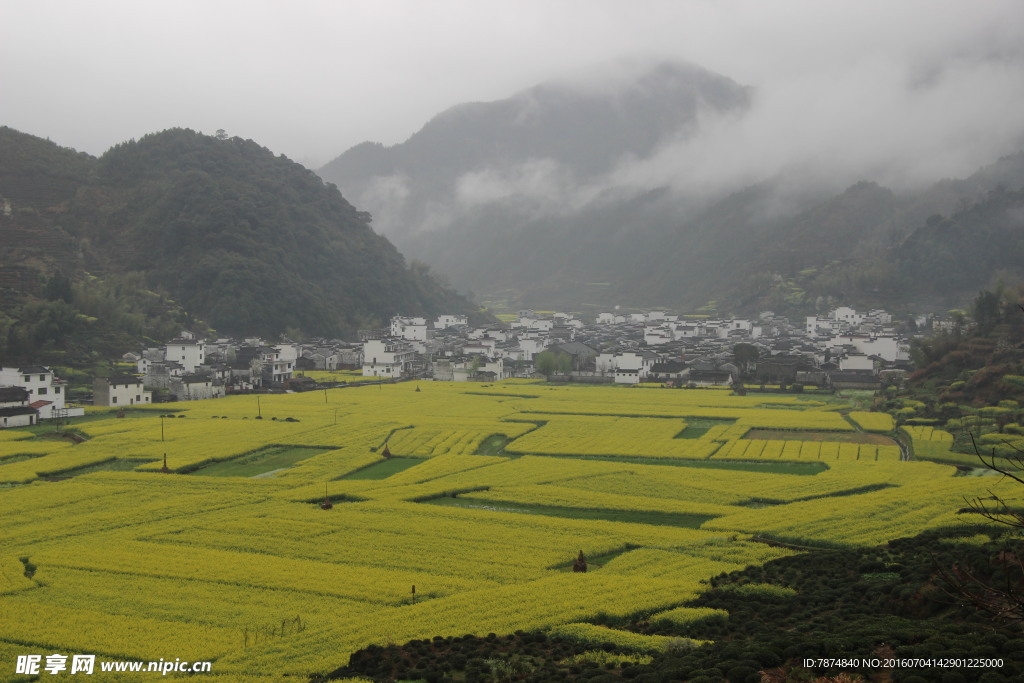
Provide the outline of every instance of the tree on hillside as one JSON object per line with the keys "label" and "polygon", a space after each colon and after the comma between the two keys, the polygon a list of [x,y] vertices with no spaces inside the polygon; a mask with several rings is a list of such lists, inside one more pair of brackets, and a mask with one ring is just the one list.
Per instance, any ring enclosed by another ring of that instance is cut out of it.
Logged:
{"label": "tree on hillside", "polygon": [[[1018,543],[1006,545],[990,562],[988,566],[978,568],[955,565],[945,577],[956,595],[1000,621],[1024,625],[1024,547]],[[987,455],[976,439],[974,431],[968,431],[972,448],[982,466],[1019,485],[1024,487],[1024,451],[1008,438],[1002,442],[1006,448],[993,446]],[[1018,499],[1009,500],[1006,496],[989,491],[989,496],[972,498],[967,501],[971,511],[994,523],[1008,527],[1018,537],[1024,529],[1024,512]],[[1013,306],[1002,302],[1002,284],[993,292],[985,290],[975,299],[973,313],[980,330],[992,331],[999,325],[1014,320],[1020,325],[1024,305],[1016,304],[1017,315],[1010,317]],[[983,411],[1010,410],[1019,406],[1015,400],[1003,400],[1000,405],[980,409],[977,414],[984,415]],[[999,424],[1000,433],[1004,425]]]}
{"label": "tree on hillside", "polygon": [[[955,595],[999,621],[1024,625],[1024,555],[1018,543],[1015,547],[1008,545],[991,559],[989,566],[977,567],[954,565],[944,577]],[[972,511],[993,522],[1006,526],[1018,533],[1024,530],[1024,512],[1018,507],[1011,506],[1005,498],[994,493],[987,497],[980,497],[967,501]],[[1007,458],[997,458],[994,452],[986,457],[975,441],[972,433],[971,439],[979,459],[985,467],[1024,486],[1024,452],[1018,450],[1018,455]]]}
{"label": "tree on hillside", "polygon": [[1001,282],[994,291],[982,290],[974,300],[972,310],[972,316],[977,324],[980,332],[988,332],[998,321],[1001,315],[1001,303],[1003,296],[1003,286]]}

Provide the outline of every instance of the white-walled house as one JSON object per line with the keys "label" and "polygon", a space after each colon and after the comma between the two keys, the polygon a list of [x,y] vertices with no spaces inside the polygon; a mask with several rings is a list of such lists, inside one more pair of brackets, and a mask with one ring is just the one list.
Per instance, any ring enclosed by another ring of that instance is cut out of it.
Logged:
{"label": "white-walled house", "polygon": [[339,356],[337,352],[329,348],[323,347],[308,350],[303,353],[303,358],[308,359],[316,370],[336,370],[339,364]]}
{"label": "white-walled house", "polygon": [[287,344],[280,347],[261,347],[260,360],[261,377],[264,384],[280,384],[292,378],[295,364],[295,347]]}
{"label": "white-walled house", "polygon": [[396,316],[391,319],[391,336],[410,341],[426,341],[428,327],[426,318],[420,317],[406,317]]}
{"label": "white-walled house", "polygon": [[478,374],[494,374],[494,381],[500,381],[508,378],[512,376],[512,371],[511,367],[506,367],[505,363],[503,358],[499,357],[494,359],[486,358],[481,358],[482,363],[478,369]]}
{"label": "white-walled house", "polygon": [[184,367],[186,372],[195,372],[196,368],[205,363],[205,342],[201,340],[179,338],[167,343],[164,357],[166,361],[178,362]]}
{"label": "white-walled house", "polygon": [[616,368],[614,375],[614,382],[622,384],[638,384],[641,380],[639,369],[624,368]]}
{"label": "white-walled house", "polygon": [[152,403],[151,392],[144,389],[142,379],[135,377],[123,377],[101,378],[97,377],[93,383],[93,405],[101,406],[123,407],[137,405],[148,405]]}
{"label": "white-walled house", "polygon": [[529,330],[546,331],[550,331],[554,326],[554,321],[549,318],[541,318],[529,316],[521,316],[518,321],[517,326],[525,328]]}
{"label": "white-walled house", "polygon": [[850,353],[840,358],[838,363],[840,371],[875,371],[873,358],[863,353]]}
{"label": "white-walled house", "polygon": [[844,322],[851,326],[855,326],[860,325],[863,321],[864,315],[849,307],[841,306],[833,310],[828,316],[837,322]]}
{"label": "white-walled house", "polygon": [[387,339],[374,339],[365,341],[363,347],[363,358],[362,375],[369,377],[378,377],[397,378],[410,369],[415,358],[415,352],[409,343],[399,339],[391,338]]}
{"label": "white-walled house", "polygon": [[602,375],[607,374],[614,373],[615,369],[615,353],[605,352],[598,354],[595,359],[595,371]]}
{"label": "white-walled house", "polygon": [[888,362],[892,362],[896,360],[903,360],[905,356],[897,337],[893,335],[879,335],[846,334],[834,336],[826,342],[827,348],[849,345],[853,347],[859,352],[866,355],[875,355]]}
{"label": "white-walled house", "polygon": [[880,325],[892,325],[892,315],[883,309],[872,309],[867,313],[866,319],[871,319]]}
{"label": "white-walled house", "polygon": [[178,400],[184,401],[217,398],[225,396],[225,386],[222,382],[213,378],[199,375],[186,375],[181,378],[180,383],[180,389],[176,392]]}
{"label": "white-walled house", "polygon": [[26,389],[29,394],[29,405],[38,411],[38,419],[51,419],[57,417],[70,417],[85,414],[81,408],[67,408],[66,403],[66,383],[55,376],[51,370],[43,366],[24,366],[19,368],[9,367],[0,368],[0,386],[17,386]]}
{"label": "white-walled house", "polygon": [[485,356],[477,356],[475,357],[462,357],[454,359],[436,358],[432,364],[432,372],[434,381],[447,381],[464,382],[479,379],[483,376],[499,381],[511,377],[513,368],[511,364],[506,365],[504,357],[492,359]]}
{"label": "white-walled house", "polygon": [[635,384],[640,382],[650,374],[652,365],[660,360],[657,354],[649,351],[635,352],[631,351],[612,353],[599,353],[595,359],[595,368],[597,372],[603,375],[613,374],[615,383]]}
{"label": "white-walled house", "polygon": [[468,325],[468,318],[466,315],[446,314],[438,315],[438,319],[435,321],[434,326],[437,329],[443,329],[456,326],[463,326]]}
{"label": "white-walled house", "polygon": [[669,343],[674,341],[675,337],[671,326],[666,324],[659,324],[657,325],[647,325],[644,329],[644,343],[649,346],[655,346]]}
{"label": "white-walled house", "polygon": [[545,350],[548,344],[548,340],[546,336],[525,336],[520,338],[518,343],[524,354],[525,360],[532,360],[539,353]]}
{"label": "white-walled house", "polygon": [[25,388],[17,386],[2,386],[0,390],[0,428],[11,428],[29,426],[36,424],[38,420],[38,411],[29,405],[29,392]]}
{"label": "white-walled house", "polygon": [[292,363],[293,368],[299,356],[299,345],[292,343],[281,343],[274,346],[278,353],[277,359]]}
{"label": "white-walled house", "polygon": [[481,355],[492,356],[495,354],[497,346],[497,340],[490,337],[483,337],[473,342],[463,345],[462,352],[465,355]]}

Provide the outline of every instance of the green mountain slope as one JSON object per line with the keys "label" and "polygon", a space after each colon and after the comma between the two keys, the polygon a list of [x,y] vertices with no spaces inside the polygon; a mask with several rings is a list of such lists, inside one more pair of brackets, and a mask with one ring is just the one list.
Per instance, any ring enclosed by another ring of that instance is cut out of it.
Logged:
{"label": "green mountain slope", "polygon": [[[71,281],[63,301],[102,325],[115,313],[148,315],[129,304],[130,293],[146,290],[166,309],[181,309],[167,323],[198,317],[221,333],[275,335],[289,328],[320,335],[352,334],[358,327],[381,325],[390,315],[473,311],[473,304],[441,284],[423,264],[408,265],[392,244],[370,228],[370,217],[347,202],[337,190],[310,171],[247,140],[216,138],[181,129],[169,130],[116,146],[97,160],[6,128],[0,131],[0,196],[9,208],[0,219],[0,229],[7,238],[0,245],[0,300],[11,329],[17,331],[21,306],[46,298],[46,285],[57,272]],[[118,289],[122,302],[98,317],[83,301],[104,289]],[[110,282],[133,281],[131,286],[111,287]]]}
{"label": "green mountain slope", "polygon": [[979,290],[1001,278],[1012,284],[1024,279],[1024,256],[1019,245],[1024,238],[1024,215],[1021,192],[1024,188],[1024,153],[1018,152],[982,169],[966,179],[941,181],[917,193],[896,194],[873,183],[858,183],[841,194],[777,223],[745,271],[720,297],[746,309],[821,309],[836,303],[848,302],[863,307],[879,306],[899,310],[946,310],[967,304]]}

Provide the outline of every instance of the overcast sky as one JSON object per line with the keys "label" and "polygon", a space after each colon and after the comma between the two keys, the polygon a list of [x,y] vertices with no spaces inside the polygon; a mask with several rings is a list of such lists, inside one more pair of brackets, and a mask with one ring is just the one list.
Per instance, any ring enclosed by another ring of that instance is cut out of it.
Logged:
{"label": "overcast sky", "polygon": [[[906,153],[948,138],[950,167],[985,159],[986,155],[1024,141],[1024,3],[1020,0],[639,0],[631,3],[618,0],[288,0],[0,0],[0,123],[96,155],[120,141],[176,126],[212,133],[222,128],[315,168],[365,139],[393,145],[408,138],[435,114],[459,102],[497,100],[536,83],[629,56],[662,55],[690,61],[757,88],[761,105],[772,113],[748,124],[741,142],[774,148],[794,144],[823,146],[823,153],[871,155],[871,147],[908,139]],[[842,146],[834,140],[837,120],[843,121],[854,146]]]}

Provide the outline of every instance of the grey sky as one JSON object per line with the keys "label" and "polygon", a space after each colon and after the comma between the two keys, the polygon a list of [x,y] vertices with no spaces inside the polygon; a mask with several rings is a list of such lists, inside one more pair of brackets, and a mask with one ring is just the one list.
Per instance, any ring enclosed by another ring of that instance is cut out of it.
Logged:
{"label": "grey sky", "polygon": [[[910,155],[927,150],[931,172],[953,172],[1024,141],[1024,3],[1019,0],[855,0],[839,2],[816,0],[613,0],[335,0],[200,0],[0,0],[0,123],[96,155],[120,141],[179,125],[210,133],[220,128],[315,167],[362,140],[401,143],[439,111],[460,102],[498,99],[543,80],[590,69],[591,78],[601,78],[600,66],[624,55],[664,55],[690,61],[757,88],[760,115],[721,135],[768,160],[783,158],[782,148],[796,147],[867,169],[896,143]],[[741,148],[705,137],[709,161]],[[657,165],[635,170],[638,177],[651,172]]]}

